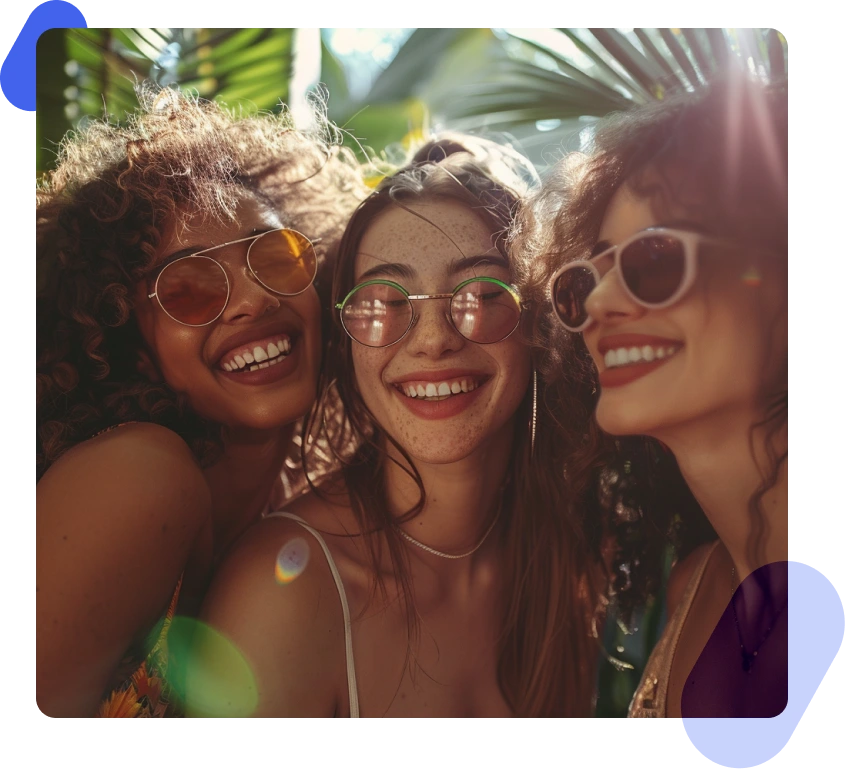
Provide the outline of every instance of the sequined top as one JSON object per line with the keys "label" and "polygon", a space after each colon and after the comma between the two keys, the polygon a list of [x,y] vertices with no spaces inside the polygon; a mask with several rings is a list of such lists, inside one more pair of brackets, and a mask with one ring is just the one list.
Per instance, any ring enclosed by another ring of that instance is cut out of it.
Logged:
{"label": "sequined top", "polygon": [[696,596],[706,568],[720,541],[717,538],[696,569],[686,588],[681,601],[667,624],[661,637],[650,656],[628,711],[628,718],[662,718],[667,716],[668,685],[673,661],[678,641],[688,616],[690,608]]}

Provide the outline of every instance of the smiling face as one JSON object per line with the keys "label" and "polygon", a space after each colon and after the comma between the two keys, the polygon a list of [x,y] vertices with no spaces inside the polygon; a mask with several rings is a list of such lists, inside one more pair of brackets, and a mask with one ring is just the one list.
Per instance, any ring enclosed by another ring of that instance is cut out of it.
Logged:
{"label": "smiling face", "polygon": [[[526,392],[530,370],[529,352],[517,332],[500,342],[484,345],[471,342],[458,333],[448,318],[449,299],[413,300],[417,321],[402,340],[385,348],[369,348],[352,341],[352,355],[357,387],[369,411],[415,460],[437,464],[457,461],[482,448],[511,427],[513,416]],[[495,247],[491,230],[467,205],[448,199],[414,201],[407,206],[423,219],[393,204],[375,218],[360,240],[355,263],[355,284],[378,277],[400,283],[411,295],[451,293],[460,282],[475,276],[488,276],[510,283],[508,264]]]}
{"label": "smiling face", "polygon": [[[586,301],[586,310],[594,321],[584,332],[584,339],[598,369],[602,388],[596,414],[600,426],[612,435],[645,434],[660,438],[669,437],[676,428],[709,419],[713,425],[733,424],[731,420],[757,418],[761,395],[778,387],[786,388],[787,328],[786,263],[776,255],[733,248],[701,247],[695,281],[687,293],[675,304],[661,309],[648,309],[637,303],[623,290],[618,273],[607,256],[595,263],[603,277]],[[595,254],[649,227],[674,225],[667,217],[657,217],[649,200],[635,195],[625,185],[612,197],[602,224]],[[675,229],[692,229],[691,225],[674,224]]]}
{"label": "smiling face", "polygon": [[[152,360],[140,368],[151,378],[161,377],[173,391],[186,395],[193,410],[206,419],[235,428],[273,429],[294,421],[314,402],[321,350],[320,306],[313,286],[295,297],[275,295],[256,280],[247,265],[246,254],[252,240],[215,249],[206,254],[224,267],[231,288],[227,306],[218,319],[206,326],[189,327],[170,318],[154,298],[150,299],[157,271],[136,287],[135,315]],[[186,229],[179,229],[165,239],[160,250],[160,265],[181,254],[189,254],[283,226],[277,215],[251,196],[245,196],[238,209],[236,222],[223,224],[198,216],[189,217]]]}

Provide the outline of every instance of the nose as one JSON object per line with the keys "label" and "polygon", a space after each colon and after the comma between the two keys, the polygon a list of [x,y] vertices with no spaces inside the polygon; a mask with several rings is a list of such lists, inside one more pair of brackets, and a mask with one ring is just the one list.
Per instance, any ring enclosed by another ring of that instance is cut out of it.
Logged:
{"label": "nose", "polygon": [[230,284],[230,294],[228,302],[221,319],[229,323],[235,323],[254,320],[281,306],[281,298],[264,287],[252,273],[247,264],[245,247],[239,253],[230,255],[220,261],[226,271]]}
{"label": "nose", "polygon": [[449,299],[439,298],[438,299],[414,300],[415,321],[406,338],[406,349],[411,355],[437,358],[462,349],[467,340],[457,332],[448,315],[449,309]]}
{"label": "nose", "polygon": [[645,313],[646,309],[631,299],[621,284],[621,277],[617,268],[613,267],[602,276],[598,284],[586,299],[584,307],[591,318],[595,321],[605,324],[622,322],[640,317]]}

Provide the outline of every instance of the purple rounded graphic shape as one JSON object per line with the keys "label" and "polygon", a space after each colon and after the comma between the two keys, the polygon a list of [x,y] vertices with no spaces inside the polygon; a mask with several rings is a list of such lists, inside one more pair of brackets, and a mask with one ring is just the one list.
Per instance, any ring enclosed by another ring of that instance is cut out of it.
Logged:
{"label": "purple rounded graphic shape", "polygon": [[0,69],[0,87],[10,103],[21,110],[32,111],[36,110],[36,43],[42,32],[52,28],[87,28],[87,23],[81,12],[73,5],[62,0],[50,0],[36,7],[29,16]]}
{"label": "purple rounded graphic shape", "polygon": [[736,768],[757,766],[775,756],[787,743],[841,645],[845,624],[842,602],[830,582],[818,571],[804,564],[790,561],[788,565],[789,594],[791,598],[788,619],[788,685],[789,699],[785,710],[778,716],[771,718],[682,718],[690,740],[702,754],[717,764]]}
{"label": "purple rounded graphic shape", "polygon": [[699,717],[745,718],[750,717],[770,718],[780,715],[787,705],[788,669],[788,562],[781,561],[762,566],[749,575],[737,588],[684,684],[681,703],[681,715],[686,718]]}

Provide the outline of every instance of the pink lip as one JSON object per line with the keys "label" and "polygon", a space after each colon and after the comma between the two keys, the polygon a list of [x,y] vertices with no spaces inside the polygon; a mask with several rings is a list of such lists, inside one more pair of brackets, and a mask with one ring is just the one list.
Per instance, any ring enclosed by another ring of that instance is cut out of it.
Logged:
{"label": "pink lip", "polygon": [[484,372],[465,369],[451,368],[452,369],[434,370],[422,370],[411,372],[389,382],[389,384],[396,385],[412,382],[429,382],[433,383],[458,380],[462,378],[472,378],[476,380],[486,380],[490,378],[489,374]]}
{"label": "pink lip", "polygon": [[254,386],[274,383],[283,379],[295,371],[298,367],[301,359],[300,344],[292,342],[291,352],[284,357],[280,362],[265,368],[260,368],[254,371],[228,372],[221,368],[214,369],[216,374],[238,384]]}
{"label": "pink lip", "polygon": [[481,384],[472,391],[465,393],[456,394],[442,401],[425,401],[407,397],[397,389],[396,396],[405,407],[416,416],[423,419],[433,420],[450,418],[459,414],[472,405],[485,385]]}
{"label": "pink lip", "polygon": [[257,345],[263,341],[273,341],[281,337],[288,338],[293,346],[299,334],[293,323],[278,322],[248,329],[230,336],[220,344],[211,356],[211,360],[216,364],[220,363],[221,359],[228,353],[239,348]]}
{"label": "pink lip", "polygon": [[599,354],[603,355],[612,349],[616,349],[624,347],[634,347],[646,345],[670,345],[680,346],[683,344],[679,340],[651,335],[637,334],[617,334],[615,335],[605,336],[598,341],[597,348]]}

